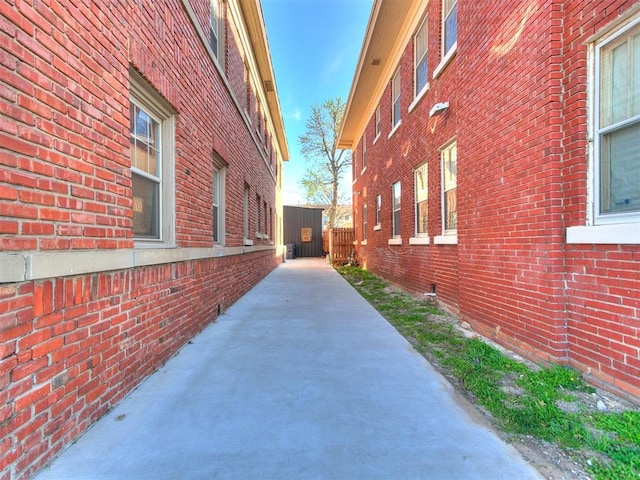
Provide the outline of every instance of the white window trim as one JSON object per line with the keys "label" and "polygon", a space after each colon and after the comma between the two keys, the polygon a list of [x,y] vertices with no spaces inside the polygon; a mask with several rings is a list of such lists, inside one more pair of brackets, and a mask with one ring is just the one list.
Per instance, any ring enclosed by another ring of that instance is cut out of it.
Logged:
{"label": "white window trim", "polygon": [[390,139],[393,135],[399,128],[402,124],[402,120],[400,120],[389,133],[387,138]]}
{"label": "white window trim", "polygon": [[366,246],[367,244],[367,240],[365,239],[366,240],[362,240],[360,243],[361,246]]}
{"label": "white window trim", "polygon": [[215,151],[212,156],[213,162],[213,169],[218,172],[218,193],[219,197],[218,202],[218,217],[217,221],[219,229],[218,234],[218,240],[213,242],[215,245],[222,246],[226,245],[226,170],[227,164]]}
{"label": "white window trim", "polygon": [[401,232],[394,232],[396,227],[401,227],[401,225],[396,226],[394,221],[396,212],[395,205],[395,188],[394,190],[395,185],[399,185],[400,190],[400,194],[399,205],[398,211],[402,212],[402,203],[401,199],[402,193],[402,185],[400,181],[398,181],[392,184],[392,197],[391,201],[392,213],[391,223],[392,229],[392,238],[394,239],[401,238]]}
{"label": "white window trim", "polygon": [[378,231],[381,230],[381,224],[376,224],[373,228],[374,231]]}
{"label": "white window trim", "polygon": [[400,237],[396,237],[388,239],[388,245],[402,245],[403,243],[403,239]]}
{"label": "white window trim", "polygon": [[[426,181],[428,182],[428,162],[427,164],[426,162],[416,168],[413,172],[414,182],[414,203],[413,201],[414,209],[414,234],[414,238],[429,237],[428,233],[418,233],[417,230],[418,225],[417,218],[417,197],[418,189],[416,183],[416,173],[421,169],[426,167],[427,175]],[[428,187],[428,183],[427,184],[427,203],[429,198]]]}
{"label": "white window trim", "polygon": [[425,51],[425,56],[427,60],[427,80],[425,84],[419,92],[415,92],[415,86],[417,86],[417,61],[418,61],[416,49],[416,38],[421,29],[427,25],[427,17],[425,16],[413,37],[414,41],[414,47],[413,51],[414,59],[413,65],[414,95],[414,99],[408,108],[408,112],[412,111],[419,101],[429,89],[428,74],[428,29],[425,29],[425,34],[427,37],[427,43]]}
{"label": "white window trim", "polygon": [[362,155],[361,160],[362,166],[361,173],[364,173],[366,169],[366,158],[367,148],[366,141],[367,137],[366,132],[363,134],[362,149]]}
{"label": "white window trim", "polygon": [[415,107],[419,104],[421,100],[429,90],[430,86],[428,81],[420,92],[416,96],[408,108],[408,113],[411,113]]}
{"label": "white window trim", "polygon": [[[130,101],[154,116],[160,124],[161,134],[161,197],[159,217],[159,239],[134,238],[134,247],[139,248],[175,248],[175,115],[175,110],[164,100],[154,90],[136,71],[130,70]],[[132,171],[136,170],[132,165]]]}
{"label": "white window trim", "polygon": [[374,116],[374,130],[376,135],[374,140],[373,143],[375,144],[378,138],[380,137],[381,133],[381,125],[380,110],[380,106],[379,104],[376,108]]}
{"label": "white window trim", "polygon": [[224,55],[225,49],[225,31],[224,18],[222,13],[223,3],[219,0],[210,0],[210,29],[213,22],[211,17],[213,12],[214,4],[216,5],[217,36],[217,51],[214,52],[210,44],[210,39],[207,43],[215,61],[219,66],[221,71],[225,72],[223,67],[224,63],[221,59]]}
{"label": "white window trim", "polygon": [[[452,145],[456,145],[456,190],[457,188],[457,143],[456,139],[452,139],[440,148],[440,163],[441,183],[440,190],[441,212],[442,222],[441,226],[443,235],[434,237],[434,242],[443,244],[448,243],[441,239],[441,241],[435,241],[440,237],[447,237],[456,236],[456,244],[457,242],[457,229],[445,229],[445,219],[446,215],[445,208],[445,194],[444,167],[444,160],[442,156],[443,152],[449,149]],[[457,202],[457,191],[456,193],[456,204]]]}
{"label": "white window trim", "polygon": [[438,65],[434,70],[432,78],[434,79],[438,78],[441,73],[452,60],[456,54],[457,50],[457,40],[447,54],[443,57]]}
{"label": "white window trim", "polygon": [[598,214],[600,189],[598,168],[599,138],[596,127],[599,116],[599,110],[597,102],[599,95],[599,49],[620,36],[640,22],[640,17],[636,16],[640,12],[640,8],[636,8],[622,19],[618,19],[600,34],[590,38],[590,43],[588,53],[588,75],[590,98],[588,114],[589,142],[588,156],[589,160],[587,184],[587,224],[583,226],[574,226],[566,228],[566,244],[626,244],[635,245],[640,244],[640,214],[612,214],[602,216]]}
{"label": "white window trim", "polygon": [[[395,107],[396,99],[400,105],[399,111],[401,114],[401,93],[402,89],[400,73],[400,68],[398,68],[395,73],[392,77],[391,82],[392,97],[391,106],[391,116],[392,130],[388,137],[390,137],[395,130],[399,127],[402,121],[402,116],[396,120],[395,115]],[[397,96],[393,96],[396,92],[395,85],[397,78],[398,88]]]}

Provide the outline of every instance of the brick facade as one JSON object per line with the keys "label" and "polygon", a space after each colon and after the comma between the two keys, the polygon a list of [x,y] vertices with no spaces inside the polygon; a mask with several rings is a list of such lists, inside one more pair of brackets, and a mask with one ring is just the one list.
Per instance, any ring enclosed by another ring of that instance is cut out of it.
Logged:
{"label": "brick facade", "polygon": [[[217,60],[210,42],[210,0],[169,0],[160,2],[5,2],[1,5],[0,128],[0,480],[28,478],[75,438],[276,266],[284,254],[282,243],[281,162],[289,158],[259,5],[255,0],[227,0],[219,2],[221,45]],[[137,212],[132,171],[132,91],[135,77],[148,96],[171,112],[175,136],[170,138],[162,131],[162,159],[172,158],[171,181],[162,179],[162,199],[170,195],[171,210],[161,210],[160,224],[168,233],[158,245],[133,235]],[[215,243],[214,169],[223,171],[222,223]]]}
{"label": "brick facade", "polygon": [[[340,138],[341,145],[354,151],[353,158],[359,160],[366,140],[366,170],[354,162],[354,216],[360,223],[362,207],[366,204],[368,229],[365,242],[359,224],[357,254],[362,266],[418,294],[436,291],[439,302],[482,333],[536,360],[571,365],[585,371],[588,379],[635,398],[640,399],[640,222],[598,226],[590,212],[593,194],[589,132],[592,90],[590,48],[608,33],[640,16],[639,1],[574,2],[522,0],[502,3],[457,1],[457,45],[454,56],[445,63],[442,50],[443,6],[451,1],[408,2],[390,18],[383,0],[373,4],[378,13],[370,24]],[[454,139],[457,147],[457,233],[443,232],[442,165],[440,150]],[[426,14],[428,34],[428,89],[416,98],[414,87],[414,36]],[[428,237],[417,238],[414,170],[425,162],[428,166]],[[401,125],[394,131],[391,126],[391,79],[398,67],[401,75]],[[401,237],[392,239],[392,184],[401,181]],[[605,229],[606,240],[574,239],[593,224],[592,230]],[[376,195],[382,196],[382,220],[378,229],[373,215]],[[381,133],[375,138],[375,109],[380,107]],[[449,102],[446,110],[430,115],[435,104]],[[618,226],[626,232],[625,240],[614,241]]]}

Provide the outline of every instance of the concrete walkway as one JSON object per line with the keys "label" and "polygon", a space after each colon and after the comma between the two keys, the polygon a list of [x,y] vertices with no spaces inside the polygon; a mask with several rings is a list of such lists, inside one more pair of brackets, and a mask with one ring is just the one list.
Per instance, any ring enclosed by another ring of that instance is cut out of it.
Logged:
{"label": "concrete walkway", "polygon": [[145,382],[38,475],[36,480],[63,479],[262,479],[465,479],[540,479],[540,475],[521,458],[515,449],[478,424],[454,401],[452,388],[404,339],[323,260],[296,259],[280,266]]}

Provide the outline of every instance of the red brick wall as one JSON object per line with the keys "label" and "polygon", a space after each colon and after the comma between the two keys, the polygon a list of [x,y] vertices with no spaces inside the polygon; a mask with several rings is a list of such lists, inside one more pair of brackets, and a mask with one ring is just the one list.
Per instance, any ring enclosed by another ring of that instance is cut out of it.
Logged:
{"label": "red brick wall", "polygon": [[20,478],[31,475],[53,454],[74,439],[148,375],[165,363],[173,353],[218,316],[218,309],[225,310],[276,265],[273,254],[255,254],[169,264],[129,270],[8,285],[0,287],[0,413],[0,471],[10,472],[4,478]]}
{"label": "red brick wall", "polygon": [[[640,398],[640,245],[566,245],[567,322],[571,363],[591,374],[593,381],[602,382]],[[565,86],[566,90],[565,113],[565,164],[563,175],[565,181],[566,201],[564,211],[567,227],[585,225],[587,194],[587,163],[584,155],[587,136],[588,95],[585,86],[588,76],[585,42],[638,2],[617,0],[585,6],[580,2],[567,2],[564,28]]]}
{"label": "red brick wall", "polygon": [[[389,139],[391,124],[391,83],[388,84],[380,100],[381,133],[377,141],[372,145],[375,135],[375,115],[369,120],[367,128],[367,169],[360,174],[362,144],[357,145],[354,157],[358,163],[353,190],[362,194],[354,196],[355,217],[359,226],[361,205],[368,204],[368,222],[367,245],[358,247],[359,261],[368,269],[384,276],[393,282],[417,293],[431,292],[431,285],[435,285],[439,297],[450,310],[458,311],[458,273],[457,246],[451,245],[409,245],[409,238],[415,236],[414,169],[427,161],[429,176],[429,213],[428,228],[430,237],[442,234],[442,223],[440,189],[440,147],[455,137],[458,97],[454,82],[457,66],[455,60],[445,68],[437,80],[431,79],[431,73],[440,61],[440,48],[429,48],[428,55],[430,90],[409,113],[408,108],[414,99],[413,70],[413,40],[404,49],[400,64],[401,86],[401,125]],[[402,245],[387,245],[392,235],[392,184],[401,181],[401,227]],[[440,17],[434,14],[429,16],[429,45],[438,45]],[[450,102],[450,109],[442,115],[429,118],[428,113],[435,102]],[[376,195],[382,196],[381,229],[374,232]],[[439,15],[439,2],[432,2],[436,9]]]}
{"label": "red brick wall", "polygon": [[[92,274],[0,285],[0,480],[28,478],[67,443],[73,440],[144,378],[160,366],[185,343],[275,267],[279,261],[269,239],[255,237],[255,195],[277,213],[276,182],[264,158],[264,148],[247,127],[242,110],[232,97],[237,79],[224,80],[201,41],[181,1],[169,0],[162,2],[91,2],[91,6],[61,2],[30,4],[12,1],[0,3],[0,63],[0,99],[3,113],[0,124],[0,254],[10,251],[23,254],[91,249],[133,249],[129,124],[129,70],[134,68],[176,111],[175,174],[175,235],[178,248],[212,248],[212,151],[228,162],[226,177],[226,245],[232,249],[243,244],[243,185],[250,185],[250,237],[262,251]],[[190,1],[204,32],[208,32],[209,0]],[[225,61],[234,66],[242,65],[241,50],[228,34]]]}
{"label": "red brick wall", "polygon": [[[588,378],[640,398],[640,319],[640,247],[636,245],[573,245],[565,243],[566,227],[586,225],[589,158],[587,154],[588,101],[587,40],[638,1],[611,1],[598,3],[520,0],[514,3],[458,2],[458,53],[437,79],[429,75],[430,89],[411,113],[406,111],[413,98],[412,39],[406,47],[400,61],[402,80],[402,124],[389,141],[391,89],[387,88],[381,98],[382,134],[374,145],[374,116],[369,119],[367,134],[367,170],[362,175],[356,167],[354,206],[357,221],[363,202],[368,204],[367,244],[357,247],[360,260],[367,268],[414,292],[428,292],[435,283],[439,301],[479,331],[532,358],[573,365],[592,375]],[[441,234],[440,169],[439,147],[455,135],[458,149],[458,246],[434,245],[433,237]],[[415,224],[413,169],[426,159],[429,165],[429,246],[408,245]],[[402,180],[402,246],[387,246],[391,233],[391,184]],[[440,2],[429,2],[429,72],[439,63]],[[375,194],[383,193],[382,231],[375,231]],[[442,115],[428,119],[428,111],[436,102],[450,101],[450,108]],[[361,159],[362,144],[356,145],[354,158]]]}

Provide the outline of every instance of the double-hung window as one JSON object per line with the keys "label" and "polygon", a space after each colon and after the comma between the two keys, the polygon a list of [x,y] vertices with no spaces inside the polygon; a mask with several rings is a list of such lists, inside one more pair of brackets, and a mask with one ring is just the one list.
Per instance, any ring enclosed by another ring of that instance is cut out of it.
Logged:
{"label": "double-hung window", "polygon": [[426,163],[416,169],[414,173],[415,185],[415,233],[416,237],[424,237],[428,235],[428,180],[427,171],[428,167]]}
{"label": "double-hung window", "polygon": [[212,181],[213,193],[212,197],[213,215],[213,239],[214,243],[224,245],[225,241],[225,188],[226,166],[226,162],[215,153],[213,155],[213,170]]}
{"label": "double-hung window", "polygon": [[442,4],[443,8],[443,22],[442,45],[442,55],[444,59],[457,45],[457,0],[443,0]]}
{"label": "double-hung window", "polygon": [[363,172],[366,168],[366,158],[367,142],[367,138],[366,133],[364,133],[362,139],[362,170]]}
{"label": "double-hung window", "polygon": [[377,194],[376,198],[375,211],[375,227],[379,229],[381,225],[381,196]]}
{"label": "double-hung window", "polygon": [[414,81],[415,87],[413,96],[418,97],[428,86],[427,40],[427,19],[425,18],[419,28],[414,38]]}
{"label": "double-hung window", "polygon": [[401,200],[401,182],[397,182],[393,184],[392,191],[393,202],[392,225],[392,232],[393,238],[399,238],[401,234],[400,229],[400,222]]}
{"label": "double-hung window", "polygon": [[210,0],[210,47],[216,59],[220,63],[224,50],[224,20],[221,13],[222,11],[220,0]]}
{"label": "double-hung window", "polygon": [[147,244],[151,246],[169,246],[173,244],[174,236],[174,184],[175,112],[138,74],[132,72],[130,78],[131,93],[130,102],[130,128],[133,211],[133,224],[134,238],[138,244]]}
{"label": "double-hung window", "polygon": [[594,179],[596,183],[594,190],[594,223],[601,224],[640,222],[640,16],[608,38],[595,46],[596,81],[594,140]]}
{"label": "double-hung window", "polygon": [[379,104],[375,111],[375,136],[376,140],[377,138],[380,134],[381,130],[380,125],[380,107]]}
{"label": "double-hung window", "polygon": [[400,70],[398,70],[393,77],[392,82],[392,129],[398,126],[401,119],[400,90]]}
{"label": "double-hung window", "polygon": [[367,240],[367,206],[365,203],[362,207],[362,240],[365,241]]}
{"label": "double-hung window", "polygon": [[444,147],[441,151],[442,189],[442,203],[443,231],[444,235],[457,233],[457,150],[456,141]]}

